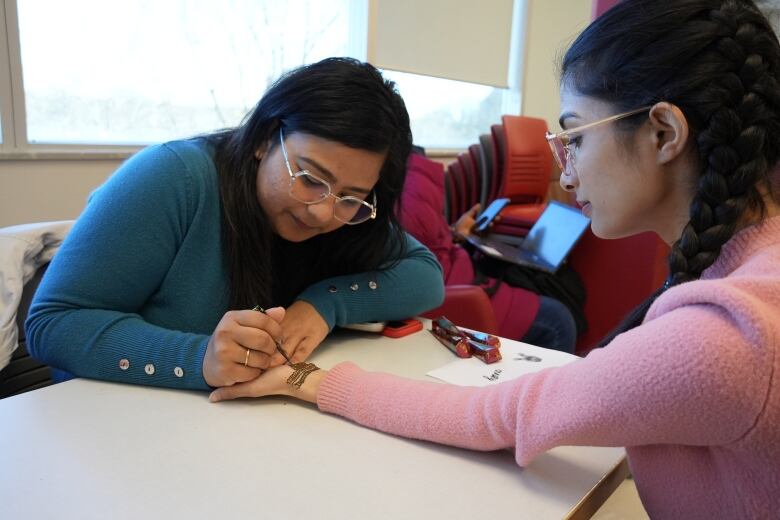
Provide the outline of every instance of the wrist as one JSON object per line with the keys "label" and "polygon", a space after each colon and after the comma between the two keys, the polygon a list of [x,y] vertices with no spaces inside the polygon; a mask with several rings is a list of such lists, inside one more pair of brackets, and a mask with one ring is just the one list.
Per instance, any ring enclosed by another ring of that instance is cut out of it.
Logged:
{"label": "wrist", "polygon": [[299,399],[307,401],[316,404],[320,386],[322,381],[329,371],[320,369],[309,374],[299,389],[296,389],[290,385],[287,385],[291,395]]}
{"label": "wrist", "polygon": [[451,232],[453,241],[455,243],[460,243],[464,241],[464,236],[460,233],[456,227],[450,227]]}

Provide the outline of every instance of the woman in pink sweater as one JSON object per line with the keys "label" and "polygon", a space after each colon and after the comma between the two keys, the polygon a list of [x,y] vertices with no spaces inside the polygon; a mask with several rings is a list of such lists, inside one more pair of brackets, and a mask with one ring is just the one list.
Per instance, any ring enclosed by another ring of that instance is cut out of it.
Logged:
{"label": "woman in pink sweater", "polygon": [[273,394],[291,395],[317,403],[321,410],[342,415],[361,424],[403,436],[483,450],[513,448],[518,465],[527,465],[540,453],[560,445],[625,446],[643,504],[652,518],[770,518],[780,511],[780,123],[780,45],[767,20],[749,0],[624,0],[590,25],[569,48],[562,63],[561,125],[568,130],[549,138],[562,169],[561,185],[576,195],[599,237],[616,238],[652,230],[671,245],[668,282],[587,358],[490,387],[473,388],[407,380],[386,374],[365,372],[349,362],[311,373],[298,390],[285,383],[293,370],[287,366],[275,368],[252,382],[215,390],[212,400]]}

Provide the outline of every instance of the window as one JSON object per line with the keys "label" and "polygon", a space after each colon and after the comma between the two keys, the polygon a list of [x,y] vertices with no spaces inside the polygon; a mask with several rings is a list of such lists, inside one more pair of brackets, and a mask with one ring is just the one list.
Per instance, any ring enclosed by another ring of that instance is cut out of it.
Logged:
{"label": "window", "polygon": [[489,133],[491,124],[500,123],[501,115],[509,113],[518,114],[521,105],[519,87],[512,89],[504,89],[425,76],[389,71],[384,71],[384,75],[396,82],[399,90],[405,101],[410,117],[415,143],[426,148],[448,149],[465,148],[478,141],[479,134]]}
{"label": "window", "polygon": [[349,47],[350,0],[243,1],[186,0],[107,2],[100,0],[18,0],[22,66],[24,77],[28,140],[32,143],[81,143],[126,144],[155,142],[236,125],[257,100],[270,82],[287,69],[332,55],[355,54]]}
{"label": "window", "polygon": [[[4,104],[2,126],[7,127],[1,150],[21,151],[125,145],[134,146],[173,139],[236,125],[260,97],[270,82],[286,70],[330,56],[349,56],[366,59],[367,0],[223,0],[217,4],[210,0],[137,0],[121,2],[94,0],[6,0],[5,35],[19,44],[9,46],[10,66],[0,66],[15,91],[12,115]],[[409,109],[416,143],[427,148],[462,148],[473,142],[505,113],[519,113],[519,86],[503,89],[388,71],[386,76],[396,81]]]}
{"label": "window", "polygon": [[780,3],[776,0],[756,0],[756,4],[766,16],[772,25],[775,33],[780,34]]}

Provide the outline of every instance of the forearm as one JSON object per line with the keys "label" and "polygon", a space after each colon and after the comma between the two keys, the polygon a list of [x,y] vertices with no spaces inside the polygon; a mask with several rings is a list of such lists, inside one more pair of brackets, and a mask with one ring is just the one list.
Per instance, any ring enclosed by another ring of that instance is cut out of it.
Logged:
{"label": "forearm", "polygon": [[139,316],[113,311],[90,309],[56,310],[40,307],[32,312],[28,324],[28,342],[31,354],[45,363],[78,376],[127,383],[190,389],[209,390],[202,374],[203,359],[209,336],[165,329],[145,322]]}
{"label": "forearm", "polygon": [[331,329],[335,326],[358,322],[400,319],[416,315],[441,304],[444,297],[443,275],[439,264],[432,253],[410,237],[410,246],[406,256],[393,266],[384,270],[337,277],[322,281],[306,289],[299,297],[316,308]]}
{"label": "forearm", "polygon": [[[218,244],[219,224],[211,215],[218,215],[214,197],[209,197],[211,185],[204,151],[185,144],[156,146],[141,151],[123,165],[92,197],[50,264],[32,303],[27,324],[28,338],[32,353],[47,363],[76,375],[108,380],[182,388],[208,388],[202,377],[202,364],[209,334],[226,310],[225,277],[221,276],[222,254]],[[185,147],[196,157],[183,161],[181,154]]]}
{"label": "forearm", "polygon": [[737,329],[720,328],[719,332],[690,334],[690,323],[716,323],[724,314],[713,307],[683,308],[620,336],[613,344],[571,364],[534,373],[497,385],[482,388],[464,387],[404,379],[387,374],[364,372],[348,362],[335,366],[315,390],[319,409],[341,415],[361,424],[393,434],[474,449],[489,450],[515,446],[518,465],[525,466],[538,454],[561,445],[610,446],[632,446],[664,443],[698,445],[725,444],[741,437],[752,426],[763,402],[750,396],[765,395],[768,371],[760,358],[749,359],[749,346],[733,347],[742,343]]}
{"label": "forearm", "polygon": [[360,424],[392,434],[482,451],[511,447],[514,443],[515,428],[513,406],[501,392],[496,392],[495,387],[482,389],[406,379],[388,374],[364,372],[351,363],[342,363],[331,370],[314,389],[320,410],[346,417]]}

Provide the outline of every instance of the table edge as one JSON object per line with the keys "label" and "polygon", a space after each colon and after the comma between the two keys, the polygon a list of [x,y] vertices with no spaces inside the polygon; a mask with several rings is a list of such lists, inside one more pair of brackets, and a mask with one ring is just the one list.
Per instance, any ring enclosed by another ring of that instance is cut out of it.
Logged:
{"label": "table edge", "polygon": [[604,503],[614,492],[617,488],[630,474],[626,457],[624,456],[574,507],[564,518],[566,520],[583,520],[591,518]]}

